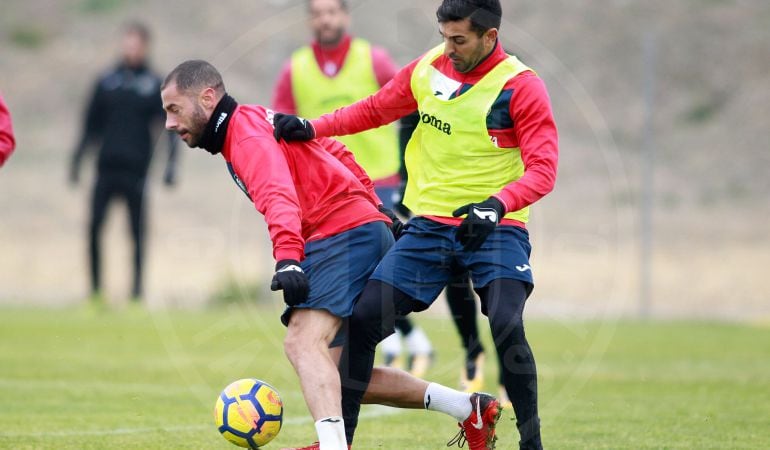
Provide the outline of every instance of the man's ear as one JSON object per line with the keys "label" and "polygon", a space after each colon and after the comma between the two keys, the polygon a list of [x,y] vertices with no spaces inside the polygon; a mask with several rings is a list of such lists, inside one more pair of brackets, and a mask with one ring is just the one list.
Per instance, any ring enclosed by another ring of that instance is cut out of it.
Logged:
{"label": "man's ear", "polygon": [[199,96],[199,101],[202,107],[206,110],[212,110],[216,107],[217,101],[216,96],[216,92],[213,88],[209,87],[202,90]]}
{"label": "man's ear", "polygon": [[484,38],[487,44],[492,45],[494,45],[498,38],[498,31],[496,28],[492,28],[486,31]]}

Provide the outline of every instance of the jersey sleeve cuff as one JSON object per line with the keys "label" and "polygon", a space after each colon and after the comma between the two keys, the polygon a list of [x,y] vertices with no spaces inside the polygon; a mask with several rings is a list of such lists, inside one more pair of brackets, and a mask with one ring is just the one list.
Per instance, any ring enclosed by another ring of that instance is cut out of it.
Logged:
{"label": "jersey sleeve cuff", "polygon": [[312,127],[313,127],[315,138],[323,137],[327,137],[331,136],[330,133],[330,128],[326,125],[326,121],[322,118],[318,118],[310,121]]}
{"label": "jersey sleeve cuff", "polygon": [[286,248],[282,249],[275,249],[274,254],[274,258],[276,261],[287,260],[287,259],[291,260],[302,261],[304,258],[304,251],[297,249]]}
{"label": "jersey sleeve cuff", "polygon": [[510,205],[514,204],[511,198],[509,193],[508,195],[505,191],[501,191],[501,192],[492,196],[494,198],[501,202],[505,210],[506,214],[513,211]]}

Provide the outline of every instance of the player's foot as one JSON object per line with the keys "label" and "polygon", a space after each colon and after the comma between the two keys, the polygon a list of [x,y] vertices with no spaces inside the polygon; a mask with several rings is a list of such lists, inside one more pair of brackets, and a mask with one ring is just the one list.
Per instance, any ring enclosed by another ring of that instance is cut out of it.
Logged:
{"label": "player's foot", "polygon": [[469,417],[463,422],[459,424],[460,430],[456,436],[446,444],[450,446],[457,444],[461,448],[467,441],[469,450],[490,450],[495,449],[495,443],[497,439],[495,429],[496,425],[500,418],[502,411],[498,401],[492,395],[481,393],[473,393],[470,398],[473,409]]}
{"label": "player's foot", "polygon": [[512,403],[507,393],[505,386],[501,385],[499,387],[499,393],[498,400],[502,409],[512,409]]}
{"label": "player's foot", "polygon": [[[282,448],[281,450],[320,450],[320,446],[319,442],[315,442],[309,446],[303,447]],[[350,445],[347,446],[348,450],[352,449]]]}
{"label": "player's foot", "polygon": [[474,358],[466,360],[466,366],[461,372],[461,377],[460,386],[461,390],[467,393],[479,392],[483,389],[484,379],[484,369],[485,355],[482,351]]}

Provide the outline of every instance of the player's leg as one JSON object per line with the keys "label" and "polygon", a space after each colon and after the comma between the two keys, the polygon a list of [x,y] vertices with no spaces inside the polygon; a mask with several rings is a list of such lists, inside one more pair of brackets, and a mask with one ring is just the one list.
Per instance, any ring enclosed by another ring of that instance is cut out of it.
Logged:
{"label": "player's leg", "polygon": [[447,300],[453,320],[461,339],[461,343],[466,352],[465,365],[461,374],[461,388],[466,392],[474,392],[483,390],[484,368],[484,349],[480,340],[477,321],[477,308],[474,294],[471,287],[469,275],[465,270],[453,274],[446,289]]}
{"label": "player's leg", "polygon": [[524,332],[523,315],[526,300],[533,288],[532,272],[529,263],[530,246],[527,232],[520,228],[500,225],[486,240],[480,249],[474,252],[462,252],[462,264],[469,269],[481,301],[481,310],[488,318],[499,359],[505,387],[514,409],[521,438],[521,449],[541,449],[540,431],[537,402],[537,381],[535,361]]}
{"label": "player's leg", "polygon": [[361,401],[365,401],[407,408],[422,408],[447,414],[461,424],[461,430],[453,441],[467,439],[471,450],[487,449],[495,438],[494,428],[499,416],[498,403],[494,398],[485,394],[461,392],[435,383],[429,383],[398,369],[386,368],[373,369],[375,347],[382,337],[394,331],[395,317],[414,311],[425,310],[427,304],[386,283],[373,279],[367,284],[349,321],[349,341],[343,352],[341,365],[342,381],[342,404],[348,441],[351,445],[357,422]]}
{"label": "player's leg", "polygon": [[[368,279],[377,266],[382,257],[393,244],[393,237],[387,226],[382,222],[373,222],[323,240],[307,243],[305,249],[306,258],[301,265],[309,278],[311,287],[309,299],[300,306],[328,310],[338,317],[347,317],[352,314],[355,301],[360,295]],[[345,424],[339,412],[340,398],[340,382],[336,364],[340,357],[332,357],[327,347],[341,343],[346,339],[344,332],[336,336],[339,322],[333,331],[323,343],[325,356],[335,372],[336,382],[335,403],[337,415],[317,418],[316,425],[321,449],[325,449],[324,430],[333,428],[338,435],[335,444],[346,448]],[[284,313],[283,318],[293,317],[301,309],[293,308]],[[299,345],[296,350],[300,352],[316,352],[305,345]],[[310,365],[310,373],[312,376],[314,366]],[[335,422],[327,423],[328,419]]]}
{"label": "player's leg", "polygon": [[315,420],[335,416],[341,416],[339,374],[335,363],[332,359],[329,352],[329,346],[339,327],[341,319],[324,310],[308,309],[296,309],[291,316],[286,336],[284,340],[284,350],[298,375],[305,399],[312,416]]}
{"label": "player's leg", "polygon": [[[342,390],[342,407],[348,443],[352,444],[353,436],[357,426],[362,398],[369,385],[373,370],[376,346],[383,339],[394,332],[395,315],[406,315],[414,309],[415,300],[403,292],[386,283],[376,280],[370,280],[366,285],[348,321],[348,339],[341,356],[339,369],[341,374]],[[424,309],[427,305],[422,304],[417,307]]]}
{"label": "player's leg", "polygon": [[523,321],[523,311],[529,288],[524,281],[510,279],[497,279],[478,291],[486,307],[490,325],[498,354],[500,355],[500,366],[505,387],[514,409],[521,438],[521,449],[542,449],[540,441],[540,429],[538,411],[536,366],[534,356],[526,338]]}
{"label": "player's leg", "polygon": [[145,199],[145,178],[135,178],[129,177],[124,181],[127,183],[126,190],[126,198],[128,207],[133,246],[133,267],[132,300],[136,301],[140,300],[143,294],[143,267],[146,231],[146,224],[144,203]]}
{"label": "player's leg", "polygon": [[101,279],[101,232],[110,200],[113,194],[113,187],[109,176],[98,174],[95,182],[92,194],[89,225],[89,252],[91,295],[94,300],[100,296],[102,286]]}

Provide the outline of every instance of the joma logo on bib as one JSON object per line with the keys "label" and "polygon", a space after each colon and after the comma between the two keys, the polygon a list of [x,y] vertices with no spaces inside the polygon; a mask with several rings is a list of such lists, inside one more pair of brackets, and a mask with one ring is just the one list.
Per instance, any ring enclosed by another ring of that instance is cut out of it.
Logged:
{"label": "joma logo on bib", "polygon": [[434,116],[427,113],[421,113],[421,122],[424,124],[429,125],[446,134],[451,136],[451,123],[443,121]]}

